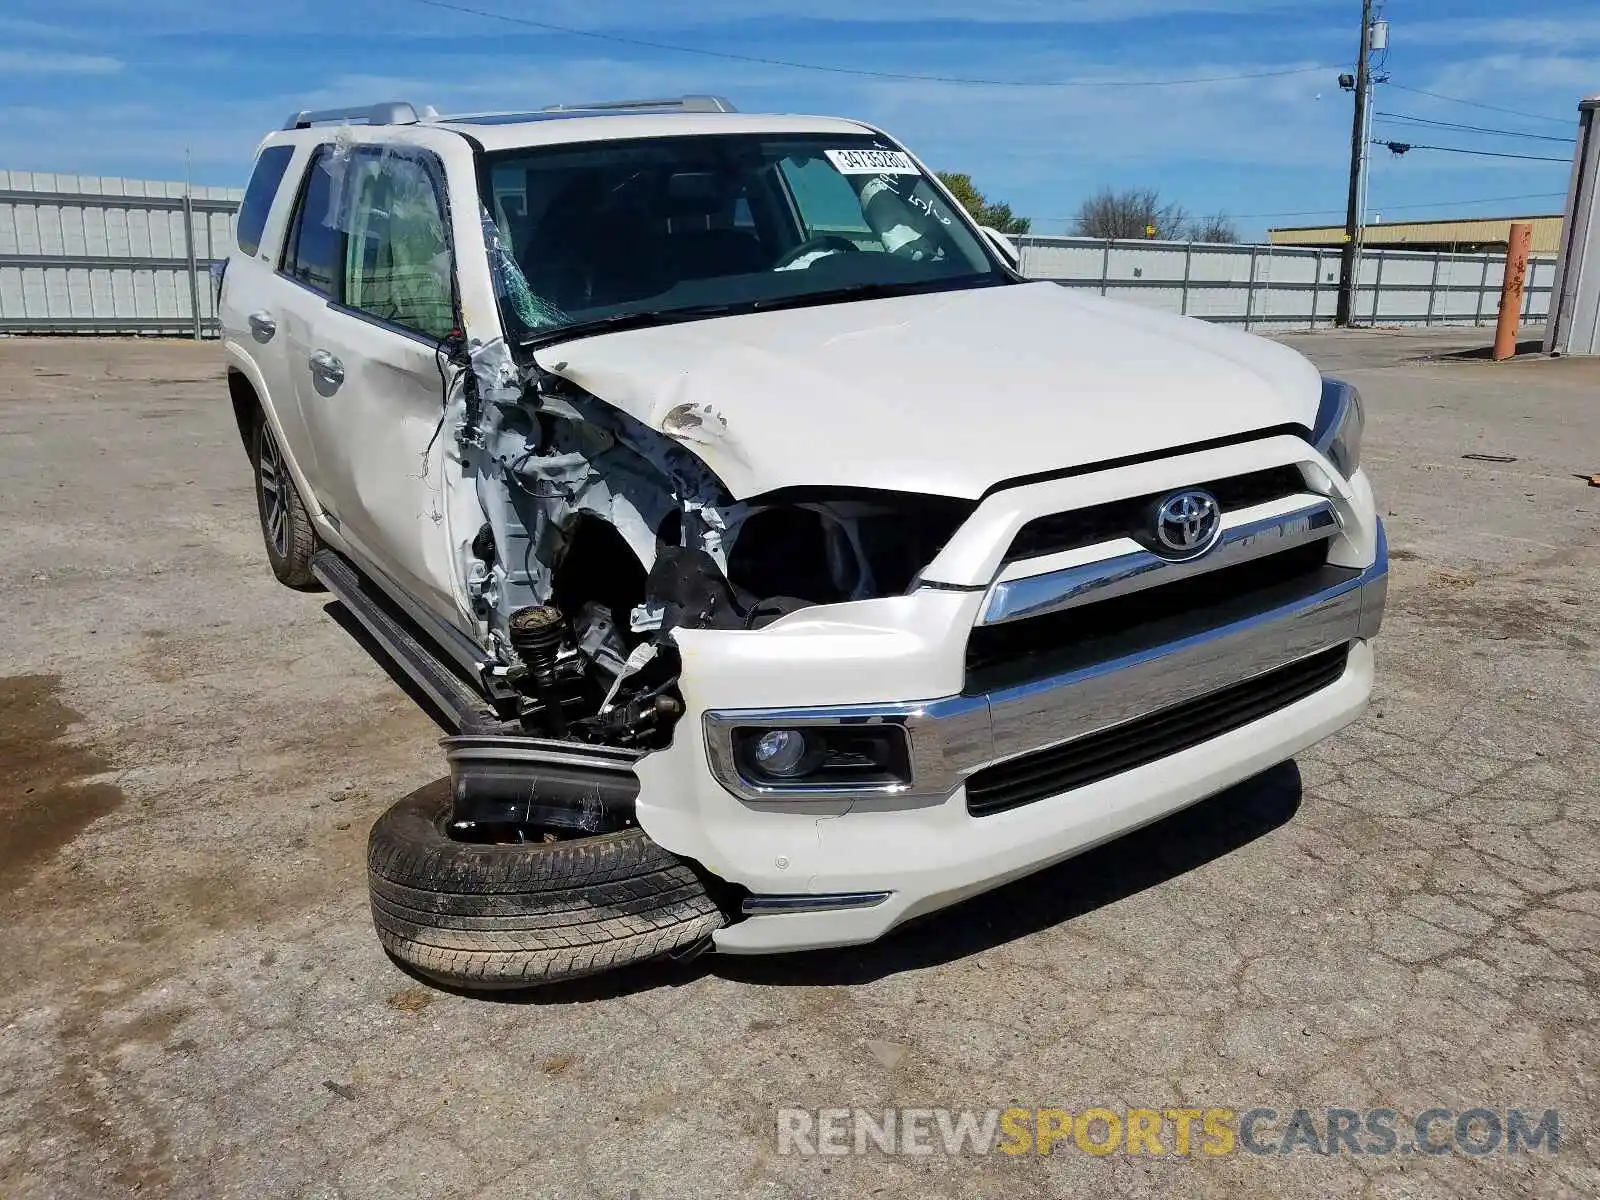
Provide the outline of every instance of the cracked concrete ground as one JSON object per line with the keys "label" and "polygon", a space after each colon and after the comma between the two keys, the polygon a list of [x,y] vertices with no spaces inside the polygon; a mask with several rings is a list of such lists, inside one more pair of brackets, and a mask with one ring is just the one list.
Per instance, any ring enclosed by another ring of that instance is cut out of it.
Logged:
{"label": "cracked concrete ground", "polygon": [[[363,853],[367,826],[396,797],[441,773],[433,726],[325,610],[327,598],[281,590],[268,573],[215,347],[151,341],[0,341],[0,1014],[0,1196],[852,1197],[1315,1196],[1319,1198],[1600,1195],[1594,1120],[1600,1077],[1600,717],[1600,493],[1573,476],[1600,471],[1600,363],[1424,361],[1478,339],[1470,332],[1290,338],[1364,388],[1370,413],[1366,457],[1388,520],[1396,562],[1375,707],[1364,722],[1289,764],[1154,827],[857,951],[647,968],[510,1003],[467,999],[419,985],[384,958],[367,922]],[[776,1153],[776,1106],[1013,1106],[1354,1108],[1559,1109],[1560,1154],[1127,1156],[801,1158]]]}

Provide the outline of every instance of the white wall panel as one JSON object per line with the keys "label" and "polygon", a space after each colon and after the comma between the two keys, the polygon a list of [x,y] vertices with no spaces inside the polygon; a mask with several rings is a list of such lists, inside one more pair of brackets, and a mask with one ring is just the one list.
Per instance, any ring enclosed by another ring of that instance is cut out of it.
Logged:
{"label": "white wall panel", "polygon": [[[150,332],[193,336],[197,330],[190,295],[200,296],[200,333],[215,330],[207,271],[212,259],[225,257],[232,235],[232,214],[242,196],[241,190],[199,186],[187,194],[183,183],[0,170],[0,331]],[[199,282],[191,291],[190,256]]]}

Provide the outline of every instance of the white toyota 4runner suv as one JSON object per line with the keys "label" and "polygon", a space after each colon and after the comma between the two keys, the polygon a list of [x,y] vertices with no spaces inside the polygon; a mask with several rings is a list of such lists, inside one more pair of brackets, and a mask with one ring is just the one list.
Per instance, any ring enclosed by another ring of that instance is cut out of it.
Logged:
{"label": "white toyota 4runner suv", "polygon": [[880,129],[838,118],[741,115],[713,96],[454,117],[402,104],[297,115],[262,142],[219,287],[230,395],[254,469],[268,557],[280,581],[331,590],[445,727],[450,780],[419,790],[378,820],[368,846],[373,919],[387,951],[423,976],[470,988],[528,986],[667,953],[783,951],[869,942],[905,921],[1072,855],[1242,781],[1352,722],[1368,702],[1387,579],[1385,540],[1360,462],[1360,398],[1285,347],[1225,329],[1024,280],[1006,239],[978,227],[916,158]]}

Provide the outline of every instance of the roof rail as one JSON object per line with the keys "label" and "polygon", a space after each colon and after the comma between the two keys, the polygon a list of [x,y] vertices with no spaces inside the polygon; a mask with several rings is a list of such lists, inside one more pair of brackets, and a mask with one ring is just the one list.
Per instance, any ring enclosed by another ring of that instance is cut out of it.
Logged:
{"label": "roof rail", "polygon": [[433,110],[425,105],[421,112],[410,103],[395,101],[362,106],[321,110],[303,110],[291,115],[282,128],[286,130],[310,128],[314,124],[330,122],[364,122],[369,125],[400,125],[415,124],[436,116]]}
{"label": "roof rail", "polygon": [[730,113],[739,111],[729,101],[721,97],[710,95],[690,94],[674,98],[636,99],[549,106],[541,111],[547,112],[620,111],[643,110],[672,110],[697,113],[723,112]]}

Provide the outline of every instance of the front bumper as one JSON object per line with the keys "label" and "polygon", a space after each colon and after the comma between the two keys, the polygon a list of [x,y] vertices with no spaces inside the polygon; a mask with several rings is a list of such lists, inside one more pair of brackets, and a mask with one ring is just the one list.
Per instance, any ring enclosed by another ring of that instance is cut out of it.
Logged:
{"label": "front bumper", "polygon": [[[907,596],[803,611],[761,632],[679,631],[687,712],[672,747],[640,761],[637,819],[653,839],[751,893],[744,918],[716,934],[718,949],[743,954],[867,943],[902,922],[1060,861],[1227,788],[1287,759],[1358,718],[1369,700],[1373,675],[1372,641],[1381,623],[1387,588],[1387,552],[1363,480],[1339,503],[1350,550],[1369,565],[1334,572],[1331,586],[1243,619],[1107,661],[981,695],[963,695],[962,646],[990,598],[982,591],[927,587]],[[1168,710],[1342,646],[1349,649],[1342,669],[1329,683],[1260,717],[1113,775],[983,816],[968,811],[967,781],[987,768]],[[724,732],[737,723],[790,725],[843,718],[901,722],[911,739],[915,785],[899,792],[780,798],[725,785]],[[888,697],[937,696],[908,704]]]}
{"label": "front bumper", "polygon": [[816,859],[828,867],[805,882],[814,893],[843,899],[871,888],[889,894],[872,906],[805,912],[763,912],[716,932],[715,943],[723,953],[765,953],[871,942],[905,920],[949,905],[1069,858],[1224,790],[1290,758],[1352,722],[1365,710],[1372,686],[1374,660],[1365,642],[1353,646],[1344,677],[1314,696],[1204,744],[1095,784],[990,817],[971,818],[959,794],[949,803],[920,813],[861,813],[816,823]]}

